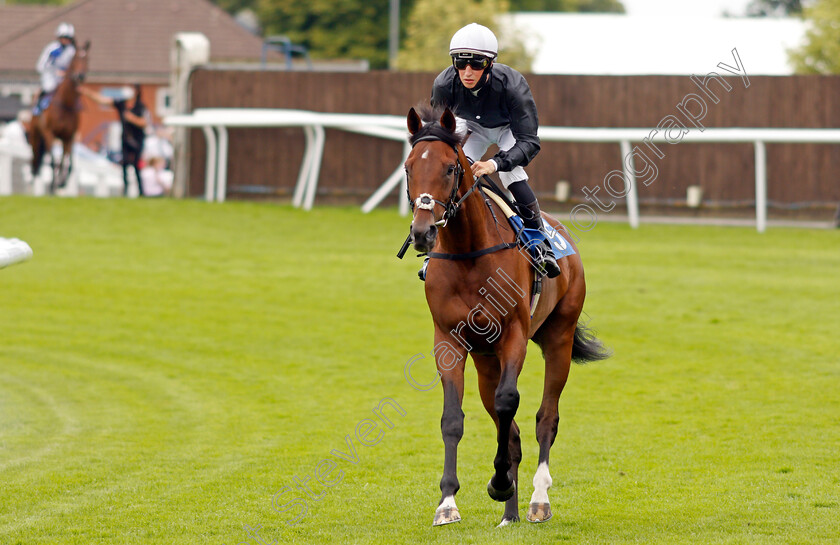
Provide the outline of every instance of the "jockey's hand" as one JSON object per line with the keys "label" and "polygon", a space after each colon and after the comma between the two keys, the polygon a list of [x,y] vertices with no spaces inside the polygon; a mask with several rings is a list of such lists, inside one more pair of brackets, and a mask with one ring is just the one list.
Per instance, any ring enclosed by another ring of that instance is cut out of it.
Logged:
{"label": "jockey's hand", "polygon": [[482,176],[491,174],[496,171],[496,165],[493,161],[487,160],[489,161],[478,161],[472,164],[471,168],[473,176],[477,178]]}

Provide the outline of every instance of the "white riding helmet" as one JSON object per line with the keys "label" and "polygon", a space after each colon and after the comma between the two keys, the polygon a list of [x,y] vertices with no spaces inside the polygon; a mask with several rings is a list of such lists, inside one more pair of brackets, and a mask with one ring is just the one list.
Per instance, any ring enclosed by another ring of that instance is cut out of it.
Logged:
{"label": "white riding helmet", "polygon": [[63,37],[70,38],[74,38],[75,34],[75,30],[73,25],[69,23],[63,22],[57,27],[55,35],[58,39]]}
{"label": "white riding helmet", "polygon": [[476,23],[472,23],[457,31],[453,36],[450,43],[450,56],[461,54],[469,54],[486,56],[495,59],[498,54],[498,42],[496,37],[490,29]]}

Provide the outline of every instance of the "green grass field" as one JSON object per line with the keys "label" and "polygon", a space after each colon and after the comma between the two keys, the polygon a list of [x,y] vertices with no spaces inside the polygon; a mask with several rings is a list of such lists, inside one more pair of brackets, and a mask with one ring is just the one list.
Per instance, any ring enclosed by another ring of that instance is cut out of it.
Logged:
{"label": "green grass field", "polygon": [[[773,228],[761,235],[749,228],[601,224],[582,236],[580,247],[587,273],[589,323],[615,354],[606,361],[575,367],[561,401],[560,431],[551,457],[553,519],[546,524],[495,528],[503,509],[485,494],[494,452],[494,428],[479,401],[473,368],[467,370],[465,435],[459,450],[461,524],[431,528],[443,460],[440,387],[423,393],[410,387],[402,374],[407,359],[432,350],[431,320],[416,273],[420,260],[394,258],[409,223],[390,209],[363,215],[355,208],[320,208],[309,213],[270,204],[12,197],[0,199],[0,236],[24,238],[34,249],[32,261],[0,270],[0,544],[460,543],[524,543],[801,544],[840,542],[840,232]],[[532,344],[520,382],[523,443],[520,503],[524,519],[536,463],[534,417],[541,393],[542,360]],[[351,456],[345,440],[386,396],[398,403],[406,415],[385,409],[393,424],[372,447],[357,443],[353,463],[330,454],[334,448]],[[275,512],[271,496],[308,478],[315,496],[298,525],[287,524],[299,511]],[[336,460],[332,486],[312,485],[324,459]],[[416,366],[418,376],[431,376],[431,357]]]}

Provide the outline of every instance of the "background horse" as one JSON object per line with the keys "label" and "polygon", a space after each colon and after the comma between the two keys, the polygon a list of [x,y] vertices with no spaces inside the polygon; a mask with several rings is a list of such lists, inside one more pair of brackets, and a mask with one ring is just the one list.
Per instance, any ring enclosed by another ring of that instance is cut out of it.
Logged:
{"label": "background horse", "polygon": [[[463,433],[464,358],[469,351],[477,370],[480,399],[497,426],[497,450],[494,461],[494,473],[488,484],[488,492],[494,500],[506,502],[501,526],[518,520],[518,468],[521,458],[520,433],[514,418],[520,401],[516,383],[523,367],[529,338],[541,347],[545,361],[544,395],[536,417],[536,436],[539,446],[539,457],[527,519],[533,522],[547,521],[551,516],[548,492],[552,482],[549,470],[549,451],[556,437],[559,418],[558,403],[573,359],[580,362],[602,359],[609,355],[599,341],[578,322],[586,296],[582,262],[577,252],[558,261],[563,274],[553,279],[543,278],[542,294],[532,316],[529,302],[535,274],[529,258],[515,248],[515,236],[497,205],[491,204],[473,182],[468,161],[461,148],[463,135],[456,133],[455,117],[450,110],[422,109],[422,117],[412,108],[406,119],[413,148],[405,164],[409,197],[414,209],[410,233],[415,249],[430,256],[424,290],[434,323],[435,357],[444,393],[441,427],[445,450],[444,470],[440,485],[442,496],[434,518],[434,526],[461,520],[454,496],[459,488],[456,470],[457,447]],[[562,224],[543,214],[574,248],[571,239]]]}
{"label": "background horse", "polygon": [[[56,187],[64,187],[72,169],[72,146],[79,122],[79,113],[78,108],[79,96],[78,85],[84,81],[88,67],[88,51],[91,43],[87,41],[83,47],[77,51],[64,78],[57,88],[47,109],[33,118],[31,126],[32,166],[32,177],[38,176],[45,152],[49,154],[53,173],[49,192],[54,194]],[[63,152],[60,162],[56,163],[52,153],[53,144],[57,138],[63,145]]]}

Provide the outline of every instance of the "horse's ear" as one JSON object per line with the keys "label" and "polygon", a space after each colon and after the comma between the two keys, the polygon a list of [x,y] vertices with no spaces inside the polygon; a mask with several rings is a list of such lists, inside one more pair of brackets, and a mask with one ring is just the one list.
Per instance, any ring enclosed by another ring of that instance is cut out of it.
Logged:
{"label": "horse's ear", "polygon": [[445,128],[448,132],[454,133],[456,129],[456,119],[452,111],[447,107],[440,118],[440,122],[441,126]]}
{"label": "horse's ear", "polygon": [[410,134],[413,135],[418,131],[419,131],[422,125],[420,117],[417,113],[415,109],[412,107],[409,112],[407,118],[407,126]]}

